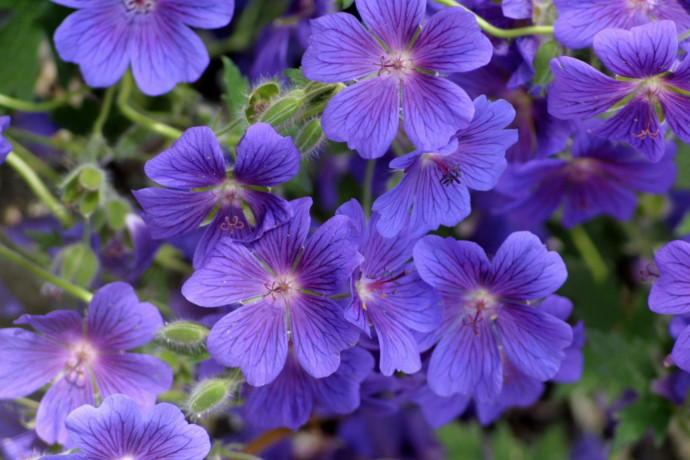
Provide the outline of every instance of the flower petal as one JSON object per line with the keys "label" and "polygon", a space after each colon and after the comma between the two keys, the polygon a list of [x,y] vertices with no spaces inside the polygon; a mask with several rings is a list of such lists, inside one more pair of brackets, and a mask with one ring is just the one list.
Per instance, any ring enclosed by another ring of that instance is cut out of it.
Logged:
{"label": "flower petal", "polygon": [[446,74],[457,72],[466,72],[488,64],[493,53],[493,47],[490,41],[481,31],[473,14],[460,8],[450,8],[434,14],[424,26],[410,51],[415,67]]}
{"label": "flower petal", "polygon": [[366,25],[372,33],[394,51],[401,51],[407,48],[415,34],[418,26],[421,22],[424,16],[426,4],[426,0],[390,0],[383,2],[376,0],[355,0],[357,10]]}
{"label": "flower petal", "polygon": [[676,240],[668,243],[655,254],[655,262],[661,274],[652,287],[649,298],[649,308],[656,313],[669,314],[685,314],[690,313],[690,243],[680,240]]}
{"label": "flower petal", "polygon": [[674,133],[684,142],[690,142],[690,96],[672,91],[660,91],[657,96],[664,113],[665,120],[669,125]]}
{"label": "flower petal", "polygon": [[617,81],[596,70],[588,64],[570,57],[560,57],[551,60],[550,66],[555,78],[548,94],[548,110],[551,115],[561,119],[580,119],[599,115],[634,91],[634,82]]}
{"label": "flower petal", "polygon": [[593,43],[594,51],[607,68],[618,75],[630,78],[645,78],[655,76],[671,69],[675,61],[678,50],[678,36],[675,24],[671,21],[655,21],[642,26],[634,27],[629,31],[620,29],[607,28],[598,33],[594,38]]}
{"label": "flower petal", "polygon": [[493,294],[503,298],[528,301],[548,296],[561,287],[567,277],[566,267],[558,253],[547,249],[537,236],[529,232],[524,231],[512,233],[499,248],[492,261],[491,274],[486,280]]}
{"label": "flower petal", "polygon": [[305,77],[311,80],[329,83],[345,82],[362,78],[375,73],[380,69],[380,63],[385,51],[372,35],[368,33],[355,17],[346,13],[335,13],[326,15],[311,21],[311,35],[309,39],[309,45],[302,58],[302,66]]}
{"label": "flower petal", "polygon": [[232,19],[235,7],[235,0],[196,0],[192,3],[184,0],[165,0],[161,4],[161,9],[164,9],[166,15],[172,18],[176,21],[183,23],[191,27],[205,29],[214,29],[226,26]]}
{"label": "flower petal", "polygon": [[0,360],[0,399],[11,399],[26,396],[37,390],[56,376],[64,368],[64,364],[68,359],[68,352],[67,348],[49,339],[29,331],[17,328],[0,329],[0,347],[3,356]]}
{"label": "flower petal", "polygon": [[191,83],[197,80],[209,64],[209,55],[201,39],[185,25],[180,24],[173,19],[162,14],[151,14],[149,21],[136,27],[133,34],[131,47],[132,59],[132,71],[137,84],[143,93],[150,96],[157,96],[171,91],[178,82]]}
{"label": "flower petal", "polygon": [[116,394],[124,394],[136,401],[143,409],[148,410],[154,405],[158,395],[171,388],[173,381],[173,374],[169,365],[156,357],[144,354],[122,353],[124,354],[110,354],[98,356],[93,366],[93,374],[100,394],[105,397]]}
{"label": "flower petal", "polygon": [[89,341],[94,344],[102,351],[120,351],[134,348],[146,344],[154,338],[158,329],[163,326],[163,319],[158,309],[152,304],[145,302],[140,302],[133,288],[129,284],[121,282],[114,282],[106,285],[97,291],[90,303],[87,315],[87,332]]}
{"label": "flower petal", "polygon": [[51,312],[46,315],[32,315],[24,314],[13,323],[16,324],[28,324],[39,332],[56,341],[68,344],[77,342],[83,339],[83,319],[79,314],[73,311],[61,310]]}
{"label": "flower petal", "polygon": [[117,1],[110,4],[103,4],[74,12],[63,21],[56,31],[54,37],[56,49],[62,60],[79,64],[85,81],[90,87],[108,87],[114,85],[124,74],[130,62],[131,29],[126,18],[122,11],[122,4]]}
{"label": "flower petal", "polygon": [[297,174],[299,170],[301,156],[291,137],[284,137],[278,134],[271,125],[264,123],[257,123],[249,127],[239,143],[237,149],[237,158],[233,170],[233,178],[242,184],[270,187],[280,184],[289,180]]}
{"label": "flower petal", "polygon": [[205,260],[203,266],[195,271],[182,287],[182,294],[191,302],[197,305],[208,307],[217,307],[248,300],[266,294],[268,290],[265,285],[271,279],[268,272],[245,246],[228,238],[223,238],[218,242]]}
{"label": "flower petal", "polygon": [[210,213],[218,200],[217,196],[211,191],[199,192],[191,192],[157,188],[147,188],[132,192],[144,211],[143,217],[147,224],[154,239],[164,239],[174,236],[186,234],[198,228]]}
{"label": "flower petal", "polygon": [[271,382],[279,375],[285,364],[288,348],[287,313],[282,303],[272,302],[267,298],[239,308],[225,316],[214,325],[208,337],[208,350],[212,357],[227,367],[241,367],[248,383],[254,386],[261,386]]}
{"label": "flower petal", "polygon": [[172,146],[147,162],[144,169],[147,176],[152,180],[165,187],[184,189],[189,189],[207,187],[219,185],[227,181],[225,161],[216,136],[210,128],[203,126],[187,129],[178,140],[174,142]]}
{"label": "flower petal", "polygon": [[65,427],[65,420],[72,411],[85,404],[94,405],[94,390],[88,375],[82,377],[76,382],[69,381],[67,375],[59,379],[51,386],[43,397],[39,406],[36,418],[36,431],[39,437],[47,443],[52,444],[57,442],[70,447],[75,440],[70,438]]}
{"label": "flower petal", "polygon": [[450,396],[457,393],[474,396],[478,401],[492,400],[500,393],[503,382],[503,377],[499,349],[487,320],[477,324],[477,334],[469,327],[462,327],[459,323],[455,325],[438,343],[431,356],[427,375],[429,387],[437,394],[443,396]]}
{"label": "flower petal", "polygon": [[339,293],[347,280],[354,270],[364,260],[358,250],[358,236],[355,227],[347,216],[334,216],[319,227],[306,243],[298,264],[295,270],[300,288],[328,295]]}
{"label": "flower petal", "polygon": [[145,442],[140,443],[138,454],[147,459],[186,460],[204,460],[212,447],[209,436],[205,429],[198,425],[187,423],[181,410],[175,405],[167,403],[156,404],[146,415],[145,425],[140,439]]}
{"label": "flower petal", "polygon": [[467,127],[472,119],[475,110],[471,100],[464,90],[447,79],[418,72],[414,72],[406,77],[402,82],[403,125],[410,140],[419,150],[429,151],[446,146],[457,131]]}
{"label": "flower petal", "polygon": [[571,344],[573,336],[571,327],[563,321],[536,308],[520,305],[509,304],[503,307],[499,312],[495,323],[500,342],[507,357],[518,370],[530,377],[543,381],[552,378],[558,371],[565,356],[564,349]]}
{"label": "flower petal", "polygon": [[304,294],[296,294],[291,297],[289,305],[291,336],[295,353],[302,368],[313,377],[320,378],[333,374],[340,364],[340,351],[355,345],[359,337],[359,331],[343,318],[343,309],[333,301],[327,298]]}
{"label": "flower petal", "polygon": [[323,113],[322,120],[324,134],[331,140],[338,142],[346,142],[349,148],[357,151],[363,157],[369,159],[381,157],[386,153],[397,133],[399,122],[399,99],[398,80],[392,75],[382,75],[361,81],[342,90],[331,99]]}
{"label": "flower petal", "polygon": [[374,366],[374,359],[369,352],[361,348],[355,347],[343,351],[341,364],[336,372],[331,376],[321,379],[314,379],[312,384],[314,388],[314,397],[319,407],[329,412],[339,414],[347,414],[356,410],[360,404],[360,385],[371,372]]}

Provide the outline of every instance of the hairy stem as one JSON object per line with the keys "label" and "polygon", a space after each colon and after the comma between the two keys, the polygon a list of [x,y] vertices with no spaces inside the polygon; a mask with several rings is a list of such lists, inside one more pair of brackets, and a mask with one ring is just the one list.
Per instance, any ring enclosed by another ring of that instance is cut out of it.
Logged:
{"label": "hairy stem", "polygon": [[121,81],[121,85],[117,100],[118,107],[122,114],[131,121],[172,140],[177,140],[182,135],[182,131],[163,123],[156,121],[137,111],[129,105],[129,98],[131,94],[133,82],[130,74],[126,74]]}

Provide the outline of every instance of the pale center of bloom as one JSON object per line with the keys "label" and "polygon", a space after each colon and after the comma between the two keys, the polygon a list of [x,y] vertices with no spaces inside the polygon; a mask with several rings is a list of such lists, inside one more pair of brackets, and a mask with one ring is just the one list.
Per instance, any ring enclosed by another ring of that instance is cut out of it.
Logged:
{"label": "pale center of bloom", "polygon": [[80,387],[84,385],[85,380],[89,378],[89,368],[96,360],[98,353],[88,342],[80,342],[70,347],[68,359],[65,363],[65,368],[66,372],[65,376],[66,380]]}
{"label": "pale center of bloom", "polygon": [[299,289],[296,281],[294,275],[290,274],[285,275],[276,275],[273,280],[265,282],[264,287],[268,290],[263,296],[264,298],[270,296],[274,301],[281,297],[286,300]]}
{"label": "pale center of bloom", "polygon": [[392,52],[386,55],[382,55],[380,59],[378,75],[387,74],[393,74],[399,78],[401,78],[405,75],[410,73],[413,69],[413,64],[412,60],[406,51],[396,53]]}
{"label": "pale center of bloom", "polygon": [[122,457],[118,460],[136,460],[136,458],[132,455],[126,455]]}
{"label": "pale center of bloom", "polygon": [[632,10],[637,10],[645,13],[649,13],[649,11],[658,6],[662,0],[628,0],[628,8]]}
{"label": "pale center of bloom", "polygon": [[122,0],[126,10],[129,13],[142,14],[146,14],[150,13],[154,10],[155,6],[156,0]]}
{"label": "pale center of bloom", "polygon": [[570,164],[567,169],[568,177],[572,180],[578,182],[585,182],[600,171],[597,161],[591,158],[575,158]]}
{"label": "pale center of bloom", "polygon": [[386,272],[379,276],[378,277],[371,275],[364,276],[355,283],[356,290],[365,310],[366,310],[366,306],[365,302],[375,296],[386,297],[395,291],[396,288],[400,279],[408,275],[408,271],[403,269],[400,273],[396,274],[393,272]]}
{"label": "pale center of bloom", "polygon": [[465,308],[465,317],[463,318],[462,325],[472,327],[474,334],[479,335],[478,325],[486,319],[492,320],[496,318],[496,312],[501,305],[496,297],[484,288],[479,288],[467,294],[463,304]]}

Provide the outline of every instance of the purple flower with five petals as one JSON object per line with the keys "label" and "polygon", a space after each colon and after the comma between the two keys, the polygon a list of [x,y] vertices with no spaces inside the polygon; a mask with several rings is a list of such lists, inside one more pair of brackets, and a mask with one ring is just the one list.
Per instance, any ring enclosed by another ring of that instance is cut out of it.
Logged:
{"label": "purple flower with five petals", "polygon": [[360,236],[360,251],[364,257],[364,262],[354,273],[352,279],[353,298],[345,312],[345,318],[371,336],[371,328],[376,331],[380,348],[380,368],[382,374],[389,376],[398,370],[411,374],[422,369],[418,345],[413,331],[429,332],[440,324],[442,317],[441,299],[430,286],[420,279],[411,261],[412,249],[418,239],[405,232],[394,238],[384,238],[376,229],[379,216],[375,212],[367,225],[363,211],[357,200],[351,200],[340,207],[336,213],[348,216],[357,228]]}
{"label": "purple flower with five petals", "polygon": [[291,138],[281,136],[267,123],[258,123],[249,127],[237,147],[236,161],[230,171],[226,172],[226,164],[219,144],[213,132],[207,127],[189,128],[173,146],[145,164],[145,171],[149,178],[166,188],[148,188],[132,192],[144,210],[144,218],[154,239],[163,239],[191,232],[199,227],[215,208],[216,213],[197,245],[194,257],[194,266],[199,267],[212,247],[224,236],[246,242],[259,238],[267,230],[287,222],[292,216],[292,209],[287,201],[269,192],[269,188],[287,181],[297,174],[301,157]]}
{"label": "purple flower with five petals", "polygon": [[229,238],[221,239],[203,265],[183,284],[182,293],[190,301],[200,306],[215,307],[239,302],[245,304],[224,317],[214,325],[208,339],[208,350],[214,359],[226,366],[241,368],[249,384],[259,386],[269,383],[277,377],[285,365],[290,342],[300,365],[313,377],[320,378],[333,374],[340,364],[340,352],[356,343],[359,337],[359,331],[344,319],[342,308],[327,296],[343,292],[349,276],[363,260],[357,249],[357,232],[347,216],[335,216],[319,227],[309,239],[311,198],[303,198],[291,202],[294,217],[287,223],[269,231],[248,247]]}
{"label": "purple flower with five petals", "polygon": [[423,339],[423,349],[437,343],[431,355],[427,377],[430,388],[440,396],[449,396],[457,393],[473,397],[478,401],[492,401],[500,394],[504,384],[504,368],[501,355],[516,369],[525,375],[540,382],[553,378],[561,366],[573,338],[572,328],[560,318],[531,305],[534,301],[550,295],[563,284],[567,276],[565,265],[557,253],[548,251],[536,236],[528,232],[517,232],[509,236],[499,249],[491,262],[481,248],[474,243],[435,236],[425,236],[414,247],[414,259],[421,278],[440,292],[444,303],[444,318],[441,326]]}
{"label": "purple flower with five petals", "polygon": [[189,27],[213,29],[225,26],[230,22],[234,11],[234,0],[198,0],[194,2],[183,0],[51,0],[55,3],[80,10],[70,15],[57,29],[54,37],[56,49],[62,60],[78,64],[87,84],[94,87],[106,87],[114,85],[122,76],[131,63],[133,76],[142,92],[152,97],[169,92],[179,82],[195,82],[210,63],[208,53],[201,39]]}
{"label": "purple flower with five petals", "polygon": [[51,386],[41,400],[36,419],[36,431],[43,440],[50,444],[57,442],[67,444],[68,437],[64,422],[70,412],[84,404],[93,404],[96,390],[103,398],[118,393],[126,394],[144,408],[154,405],[156,396],[170,388],[173,376],[170,367],[158,358],[144,354],[123,353],[123,351],[141,346],[152,340],[163,323],[159,310],[152,304],[139,302],[133,288],[125,283],[117,282],[106,285],[96,292],[89,306],[85,322],[75,311],[54,311],[44,316],[24,315],[14,323],[31,325],[39,334],[18,328],[0,329],[0,347],[3,351],[3,357],[0,361],[0,398],[16,398],[28,395],[52,381]]}
{"label": "purple flower with five petals", "polygon": [[680,34],[690,29],[690,1],[686,0],[570,0],[554,0],[554,5],[558,11],[558,18],[554,24],[554,34],[556,39],[566,47],[576,49],[592,46],[593,39],[598,32],[608,28],[627,29],[660,20],[673,20]]}
{"label": "purple flower with five petals", "polygon": [[417,148],[427,150],[443,147],[455,132],[467,126],[472,118],[474,108],[467,94],[458,86],[439,75],[472,70],[488,63],[492,53],[491,43],[481,32],[472,14],[460,8],[454,8],[434,14],[418,33],[425,12],[426,0],[356,0],[357,9],[368,29],[364,28],[353,15],[343,13],[331,14],[313,21],[310,44],[302,60],[304,75],[309,79],[330,83],[358,81],[332,98],[323,114],[323,130],[329,139],[345,143],[365,158],[378,158],[384,154],[397,134],[401,107],[404,127],[408,137]]}
{"label": "purple flower with five petals", "polygon": [[66,420],[67,431],[72,444],[80,450],[66,455],[52,455],[40,457],[45,460],[85,460],[108,459],[133,460],[203,460],[210,451],[211,446],[208,434],[202,427],[187,422],[184,415],[178,407],[168,403],[158,404],[143,413],[135,401],[124,395],[118,394],[106,398],[98,408],[88,405],[84,405],[73,411]]}
{"label": "purple flower with five petals", "polygon": [[360,385],[373,369],[374,361],[370,353],[363,349],[356,347],[342,351],[341,363],[337,371],[328,377],[318,379],[311,376],[302,369],[293,353],[289,353],[285,366],[276,379],[269,384],[259,388],[249,388],[245,395],[246,401],[242,411],[250,424],[266,429],[286,427],[296,430],[307,422],[312,412],[312,408],[332,414],[349,414],[360,406]]}
{"label": "purple flower with five petals", "polygon": [[505,153],[507,148],[517,141],[517,131],[504,129],[515,117],[515,110],[506,101],[489,102],[483,95],[474,100],[474,116],[469,126],[457,132],[448,145],[436,151],[416,151],[395,159],[390,164],[391,168],[404,170],[404,176],[397,185],[374,202],[372,209],[382,215],[377,223],[378,230],[383,236],[394,237],[407,225],[407,231],[419,237],[430,230],[436,230],[439,225],[454,226],[470,214],[469,189],[486,190],[493,188],[506,166]]}
{"label": "purple flower with five petals", "polygon": [[5,160],[8,155],[12,150],[12,146],[9,141],[2,136],[2,134],[10,125],[10,121],[11,121],[9,116],[0,117],[0,164],[2,164]]}
{"label": "purple flower with five petals", "polygon": [[685,142],[690,142],[690,82],[690,59],[684,59],[679,65],[676,61],[678,50],[678,38],[676,26],[672,21],[658,21],[644,26],[634,27],[629,31],[620,29],[605,29],[594,37],[594,51],[606,67],[622,78],[614,79],[603,74],[584,62],[570,57],[561,57],[551,60],[551,66],[555,79],[548,95],[549,114],[562,119],[579,119],[593,117],[604,113],[618,104],[623,104],[612,117],[608,119],[594,131],[596,135],[614,141],[624,141],[643,154],[652,162],[658,162],[664,154],[664,129],[657,114],[656,103],[660,104],[666,121],[676,135]]}
{"label": "purple flower with five petals", "polygon": [[615,144],[592,135],[590,128],[598,125],[586,122],[573,136],[572,159],[552,158],[538,159],[523,164],[511,165],[501,178],[496,189],[507,197],[500,211],[510,212],[531,223],[542,223],[548,219],[563,205],[562,225],[569,228],[603,214],[611,215],[622,222],[632,218],[638,201],[635,191],[660,194],[668,192],[675,180],[676,168],[674,161],[675,144],[669,143],[666,148],[667,152],[659,163],[651,164],[633,150],[622,144]]}

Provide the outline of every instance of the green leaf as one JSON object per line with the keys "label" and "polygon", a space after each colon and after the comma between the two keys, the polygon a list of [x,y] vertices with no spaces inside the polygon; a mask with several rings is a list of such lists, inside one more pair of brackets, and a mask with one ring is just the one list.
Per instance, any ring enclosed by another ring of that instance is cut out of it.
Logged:
{"label": "green leaf", "polygon": [[340,9],[344,10],[350,7],[354,2],[354,0],[338,0],[338,2],[337,3],[340,8]]}
{"label": "green leaf", "polygon": [[81,213],[85,216],[90,216],[98,207],[101,201],[102,195],[100,190],[85,193],[80,203],[79,208]]}
{"label": "green leaf", "polygon": [[476,424],[461,424],[457,422],[453,422],[437,430],[437,435],[440,441],[445,448],[445,458],[454,459],[481,459],[483,456],[481,445],[481,428]]}
{"label": "green leaf", "polygon": [[612,448],[614,452],[617,451],[625,446],[641,439],[648,430],[652,431],[657,446],[661,445],[665,438],[669,423],[670,418],[673,412],[672,404],[664,398],[660,396],[652,394],[646,394],[622,410],[618,413],[619,423],[616,428],[616,430]]}
{"label": "green leaf", "polygon": [[98,271],[99,265],[98,259],[92,250],[82,243],[78,243],[65,248],[62,253],[62,263],[60,273],[61,277],[82,287],[88,287],[95,277]]}
{"label": "green leaf", "polygon": [[301,68],[289,68],[283,71],[283,75],[289,79],[292,84],[298,87],[301,87],[307,84],[309,81],[304,75]]}
{"label": "green leaf", "polygon": [[247,78],[242,75],[238,67],[226,56],[221,57],[224,69],[223,78],[226,90],[226,93],[221,96],[226,101],[230,115],[235,117],[242,108],[245,100],[249,91],[249,82]]}
{"label": "green leaf", "polygon": [[90,166],[85,166],[81,171],[79,175],[79,182],[81,186],[85,189],[93,191],[97,190],[100,188],[103,178],[103,173],[99,170]]}
{"label": "green leaf", "polygon": [[25,0],[18,5],[8,20],[0,28],[0,93],[16,96],[21,99],[31,100],[39,68],[39,45],[45,34],[39,21],[50,2]]}
{"label": "green leaf", "polygon": [[550,66],[550,60],[562,54],[560,49],[560,45],[554,40],[550,39],[541,44],[535,56],[534,63],[535,75],[533,79],[534,84],[538,85],[545,86],[551,81],[552,77]]}

